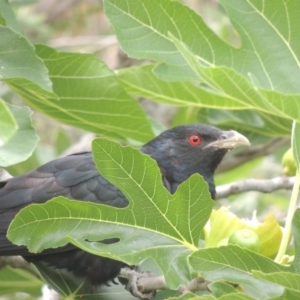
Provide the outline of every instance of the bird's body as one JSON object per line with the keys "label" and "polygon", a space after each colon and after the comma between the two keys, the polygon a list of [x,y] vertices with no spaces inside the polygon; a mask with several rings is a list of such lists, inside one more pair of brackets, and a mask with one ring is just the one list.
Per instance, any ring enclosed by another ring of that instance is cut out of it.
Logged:
{"label": "bird's body", "polygon": [[52,249],[45,251],[41,254],[33,255],[29,252],[25,246],[16,246],[9,242],[6,237],[7,227],[17,213],[24,207],[33,203],[42,203],[56,196],[62,195],[71,199],[77,199],[110,205],[117,207],[127,207],[128,201],[121,191],[114,186],[101,176],[95,166],[91,152],[85,152],[72,155],[54,160],[44,165],[37,169],[8,181],[4,188],[0,189],[0,255],[21,255],[28,261],[33,262],[42,260],[53,266],[60,268],[65,268],[71,270],[74,274],[85,278],[93,285],[104,283],[111,280],[117,276],[121,267],[125,265],[120,262],[87,253],[79,249],[68,246],[60,249],[59,254],[53,255]]}
{"label": "bird's body", "polygon": [[[105,204],[117,207],[124,207],[128,205],[128,201],[121,191],[100,175],[94,163],[92,153],[86,152],[57,159],[46,164],[37,169],[30,172],[0,183],[0,255],[21,255],[29,261],[44,261],[57,268],[67,268],[76,275],[86,278],[91,283],[95,285],[102,284],[116,277],[124,264],[110,259],[97,256],[87,253],[70,245],[63,248],[49,249],[39,254],[30,254],[26,247],[13,245],[6,237],[8,226],[16,214],[24,207],[33,203],[43,203],[56,196],[62,195],[68,198]],[[237,146],[249,143],[246,138],[233,131],[224,131],[208,125],[195,124],[182,126],[166,131],[142,147],[141,151],[149,155],[158,162],[162,175],[162,180],[171,193],[175,192],[178,185],[194,173],[201,174],[208,183],[212,198],[215,194],[215,188],[213,180],[213,174],[216,168],[228,150]]]}

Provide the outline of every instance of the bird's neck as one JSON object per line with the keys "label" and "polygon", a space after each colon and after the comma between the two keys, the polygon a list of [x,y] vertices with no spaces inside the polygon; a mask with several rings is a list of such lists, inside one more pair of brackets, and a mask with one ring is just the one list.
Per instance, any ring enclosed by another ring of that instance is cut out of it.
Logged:
{"label": "bird's neck", "polygon": [[[213,199],[214,199],[215,195],[215,186],[213,176],[215,169],[219,162],[218,158],[213,164],[208,164],[206,160],[199,164],[195,164],[192,157],[185,157],[184,162],[179,158],[171,153],[170,152],[166,153],[168,155],[162,155],[164,149],[159,149],[162,151],[156,151],[157,149],[152,149],[151,145],[147,145],[140,150],[144,153],[149,154],[152,158],[156,160],[164,177],[165,184],[171,193],[175,192],[179,184],[188,179],[191,175],[195,174],[199,174],[203,176],[209,186],[209,190]],[[188,162],[189,158],[192,162]]]}
{"label": "bird's neck", "polygon": [[163,173],[166,178],[170,183],[171,187],[170,191],[173,193],[175,192],[179,184],[180,184],[186,180],[192,175],[194,174],[198,174],[202,176],[208,184],[209,188],[209,190],[213,199],[214,199],[215,195],[215,191],[214,176],[213,178],[214,173],[214,169],[211,169],[211,166],[206,167],[202,165],[202,166],[193,165],[192,167],[188,168],[183,164],[180,164],[180,162],[174,166],[173,164],[168,164],[168,162],[162,162],[161,167],[165,170]]}

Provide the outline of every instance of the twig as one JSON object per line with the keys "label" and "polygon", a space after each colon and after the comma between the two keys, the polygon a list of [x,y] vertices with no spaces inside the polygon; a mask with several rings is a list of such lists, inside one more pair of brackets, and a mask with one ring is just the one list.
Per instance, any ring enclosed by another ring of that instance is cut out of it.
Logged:
{"label": "twig", "polygon": [[164,276],[156,276],[158,277],[140,278],[137,282],[137,286],[139,291],[143,293],[148,292],[154,290],[162,290],[167,289],[167,286],[164,279]]}
{"label": "twig", "polygon": [[225,157],[219,166],[216,171],[216,173],[221,173],[235,168],[240,165],[253,159],[273,153],[275,150],[285,145],[290,145],[290,138],[276,138],[265,144],[255,145],[257,146],[252,146],[248,149],[244,149],[233,156],[231,157]]}
{"label": "twig", "polygon": [[270,179],[249,179],[242,181],[235,182],[228,184],[216,187],[216,199],[220,199],[236,194],[251,191],[256,191],[266,193],[270,193],[276,190],[283,189],[292,189],[295,179],[295,177],[281,176],[283,177],[277,177]]}
{"label": "twig", "polygon": [[202,279],[204,278],[202,278],[197,277],[193,279],[186,285],[181,285],[178,289],[179,292],[183,294],[188,292],[192,292],[193,293],[199,291],[209,291],[208,285],[212,282]]}
{"label": "twig", "polygon": [[[138,268],[138,270],[127,268],[122,268],[119,275],[122,279],[126,279],[127,283],[125,287],[128,290],[136,297],[140,299],[154,299],[152,298],[155,294],[154,291],[159,290],[164,290],[169,289],[165,281],[164,276],[155,276],[149,272],[141,272]],[[204,291],[209,291],[208,286],[211,283],[202,278],[196,277],[189,282],[185,285],[180,285],[177,290],[182,294],[189,292]]]}

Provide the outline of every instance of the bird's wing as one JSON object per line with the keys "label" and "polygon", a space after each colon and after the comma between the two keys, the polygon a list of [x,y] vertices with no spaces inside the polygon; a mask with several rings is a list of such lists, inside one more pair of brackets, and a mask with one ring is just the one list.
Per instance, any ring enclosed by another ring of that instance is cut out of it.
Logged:
{"label": "bird's wing", "polygon": [[24,250],[27,254],[25,247],[18,247],[13,245],[7,240],[6,235],[7,230],[10,223],[16,214],[24,207],[33,203],[43,203],[57,196],[64,196],[73,199],[95,202],[101,203],[118,207],[125,207],[129,202],[120,190],[119,190],[100,175],[93,161],[92,153],[80,153],[55,160],[48,163],[35,170],[20,176],[11,179],[1,185],[0,194],[0,255],[24,255]]}

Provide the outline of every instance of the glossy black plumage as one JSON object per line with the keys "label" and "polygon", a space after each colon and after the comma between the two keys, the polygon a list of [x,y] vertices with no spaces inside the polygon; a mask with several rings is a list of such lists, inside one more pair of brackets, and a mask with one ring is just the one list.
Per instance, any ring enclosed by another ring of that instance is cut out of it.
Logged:
{"label": "glossy black plumage", "polygon": [[[41,260],[59,268],[67,268],[77,275],[85,278],[91,283],[96,285],[104,283],[116,277],[123,263],[86,253],[70,245],[63,248],[46,250],[42,253],[34,255],[29,253],[26,248],[13,245],[7,240],[6,234],[9,224],[17,212],[22,208],[32,203],[42,203],[56,196],[62,195],[72,199],[96,202],[118,207],[125,207],[129,202],[122,193],[99,174],[94,164],[92,154],[87,152],[56,159],[46,164],[37,169],[4,182],[0,183],[0,232],[0,255],[21,255],[29,261]],[[173,194],[178,185],[194,173],[198,173],[204,176],[209,185],[210,191],[214,198],[215,192],[213,174],[216,168],[228,150],[237,146],[247,144],[248,140],[234,131],[222,131],[217,128],[206,125],[197,124],[182,126],[166,131],[142,147],[141,151],[149,155],[156,160],[161,170],[163,183]],[[200,143],[196,145],[190,138],[199,137]]]}

